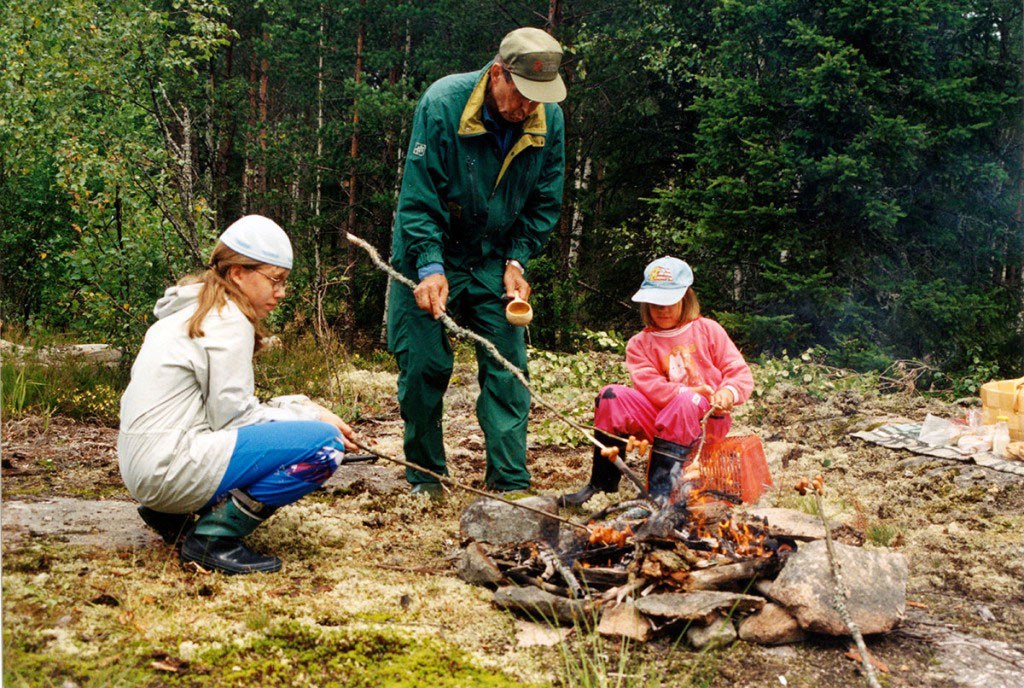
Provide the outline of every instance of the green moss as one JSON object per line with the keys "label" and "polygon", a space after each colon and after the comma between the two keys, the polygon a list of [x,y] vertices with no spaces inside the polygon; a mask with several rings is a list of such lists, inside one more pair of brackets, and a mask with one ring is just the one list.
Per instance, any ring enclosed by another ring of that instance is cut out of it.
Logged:
{"label": "green moss", "polygon": [[158,672],[148,666],[153,659],[147,654],[135,654],[130,647],[108,655],[74,656],[46,651],[36,634],[6,630],[3,657],[3,686],[10,688],[56,688],[66,685],[69,681],[83,688],[143,686],[161,685]]}
{"label": "green moss", "polygon": [[[305,684],[323,686],[375,687],[380,686],[476,686],[493,687],[521,685],[511,677],[474,666],[459,649],[433,641],[408,638],[397,633],[363,629],[359,631],[311,628],[292,621],[271,629],[267,634],[244,645],[220,648],[204,653],[196,669],[204,673],[204,683],[211,685],[254,686]],[[183,675],[181,685],[192,685],[188,678]]]}

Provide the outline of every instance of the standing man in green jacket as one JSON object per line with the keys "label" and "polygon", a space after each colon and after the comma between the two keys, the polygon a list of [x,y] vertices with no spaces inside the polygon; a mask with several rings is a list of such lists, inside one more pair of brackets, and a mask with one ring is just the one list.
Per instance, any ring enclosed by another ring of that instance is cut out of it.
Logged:
{"label": "standing man in green jacket", "polygon": [[[493,62],[480,71],[446,76],[430,86],[417,105],[394,228],[392,266],[419,284],[413,292],[399,286],[392,290],[389,308],[389,346],[399,364],[398,395],[405,427],[404,446],[406,460],[441,474],[447,474],[442,432],[442,401],[454,365],[450,341],[439,318],[443,311],[493,343],[502,355],[526,374],[527,361],[523,329],[511,326],[504,318],[505,300],[515,295],[528,300],[531,289],[527,280],[529,260],[541,251],[559,218],[564,178],[564,118],[558,103],[567,93],[558,71],[563,53],[557,41],[539,28],[520,28],[506,35]],[[478,345],[476,350],[480,388],[476,412],[486,440],[486,486],[505,492],[529,488],[530,474],[526,467],[526,440],[530,395],[514,376]],[[440,494],[440,483],[426,474],[409,469],[406,476],[414,493]]]}

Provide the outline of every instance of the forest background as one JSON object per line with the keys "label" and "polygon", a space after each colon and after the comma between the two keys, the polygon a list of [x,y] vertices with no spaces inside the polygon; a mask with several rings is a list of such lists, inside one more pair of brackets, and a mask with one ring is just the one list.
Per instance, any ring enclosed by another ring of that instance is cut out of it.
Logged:
{"label": "forest background", "polygon": [[818,346],[833,365],[880,370],[896,359],[918,359],[942,374],[983,378],[1021,374],[1024,163],[1024,17],[1018,0],[551,0],[524,2],[357,0],[235,2],[218,0],[2,0],[0,15],[0,249],[3,321],[30,333],[59,332],[135,351],[151,318],[152,302],[177,277],[200,268],[219,231],[243,213],[261,213],[277,219],[292,236],[298,258],[291,297],[274,317],[279,328],[342,336],[351,348],[379,344],[387,279],[343,239],[349,230],[388,252],[392,220],[415,100],[431,82],[445,74],[479,69],[491,59],[503,34],[520,25],[544,26],[565,46],[567,149],[566,191],[561,220],[544,255],[529,265],[536,319],[531,334],[535,346],[570,349],[590,330],[634,332],[639,320],[627,301],[647,260],[675,254],[692,263],[704,311],[724,323],[749,356]]}

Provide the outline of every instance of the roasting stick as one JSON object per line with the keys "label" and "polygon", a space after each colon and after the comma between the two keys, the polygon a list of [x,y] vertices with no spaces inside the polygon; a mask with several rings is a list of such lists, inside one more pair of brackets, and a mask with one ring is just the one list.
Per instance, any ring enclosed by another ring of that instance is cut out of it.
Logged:
{"label": "roasting stick", "polygon": [[[495,346],[488,340],[473,332],[458,325],[448,314],[443,312],[439,319],[449,331],[456,335],[473,341],[483,346],[497,362],[513,374],[527,390],[533,399],[555,414],[557,418],[580,432],[594,445],[603,450],[610,449],[597,439],[587,426],[581,425],[562,413],[533,389],[522,371],[502,356]],[[376,267],[386,273],[392,278],[411,289],[415,289],[416,284],[382,260],[378,252],[371,244],[347,231],[346,237],[349,242],[365,250]],[[644,483],[620,460],[617,466],[632,482],[646,494]],[[426,473],[424,469],[414,466],[415,469]]]}
{"label": "roasting stick", "polygon": [[[691,454],[694,458],[687,468],[687,475],[696,474],[699,470],[698,466],[701,451],[705,442],[707,421],[716,408],[712,406],[702,417],[700,423],[700,434],[694,449]],[[635,437],[624,438],[603,430],[599,431],[610,437],[626,444],[626,451],[627,455],[636,446],[634,443]],[[621,467],[616,461],[611,461],[640,488],[644,499],[648,498],[646,490],[635,476],[630,477],[631,470],[622,463]],[[650,446],[645,440],[639,442],[638,452],[641,458],[650,451]],[[597,427],[589,426],[588,429],[598,431]],[[687,478],[692,481],[695,477]],[[606,456],[610,461],[612,457]]]}
{"label": "roasting stick", "polygon": [[519,502],[506,499],[498,495],[472,487],[446,476],[442,475],[420,466],[385,454],[357,439],[347,438],[360,449],[392,463],[415,470],[435,478],[444,483],[457,488],[522,509],[565,523],[575,528],[589,531],[589,527],[585,524],[541,509],[523,504]]}

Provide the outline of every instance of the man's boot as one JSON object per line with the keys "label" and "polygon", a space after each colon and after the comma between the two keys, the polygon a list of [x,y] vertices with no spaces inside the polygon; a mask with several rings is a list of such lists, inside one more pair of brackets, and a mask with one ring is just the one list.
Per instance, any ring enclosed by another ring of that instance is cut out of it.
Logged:
{"label": "man's boot", "polygon": [[156,511],[145,506],[139,506],[137,510],[144,523],[157,532],[166,544],[171,545],[178,544],[191,527],[194,521],[193,514],[173,514]]}
{"label": "man's boot", "polygon": [[647,480],[650,497],[660,502],[671,502],[676,500],[672,497],[679,487],[683,479],[684,470],[692,461],[692,447],[676,443],[656,437],[652,445],[648,468]]}
{"label": "man's boot", "polygon": [[[601,449],[595,445],[593,453],[592,474],[588,484],[577,492],[563,495],[558,500],[559,506],[580,506],[598,492],[614,492],[618,491],[621,476],[621,472],[605,457],[601,455]],[[601,431],[595,432],[595,438],[608,447],[618,447],[620,460],[625,458],[626,441],[612,437]]]}
{"label": "man's boot", "polygon": [[182,562],[193,562],[204,568],[217,570],[229,574],[244,574],[260,572],[277,572],[281,567],[281,560],[275,556],[257,553],[246,547],[242,540],[270,515],[275,509],[254,500],[245,493],[237,490],[231,492],[226,499],[200,518],[194,529],[182,543],[180,557]]}

